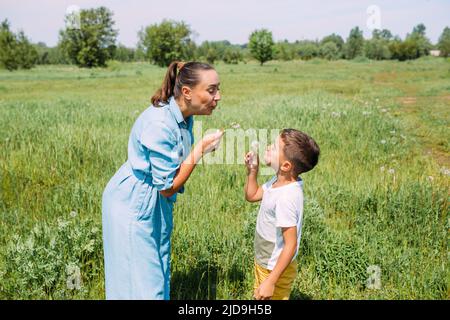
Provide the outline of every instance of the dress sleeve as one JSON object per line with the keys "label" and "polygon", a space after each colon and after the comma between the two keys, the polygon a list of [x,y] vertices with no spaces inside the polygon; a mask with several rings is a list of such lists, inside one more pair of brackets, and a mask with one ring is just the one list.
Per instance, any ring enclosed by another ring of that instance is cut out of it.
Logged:
{"label": "dress sleeve", "polygon": [[140,143],[148,149],[149,153],[150,170],[152,175],[152,182],[158,191],[170,189],[172,187],[174,177],[181,163],[181,158],[178,151],[179,151],[177,139],[171,129],[163,122],[156,122],[144,129],[141,134],[140,139]]}

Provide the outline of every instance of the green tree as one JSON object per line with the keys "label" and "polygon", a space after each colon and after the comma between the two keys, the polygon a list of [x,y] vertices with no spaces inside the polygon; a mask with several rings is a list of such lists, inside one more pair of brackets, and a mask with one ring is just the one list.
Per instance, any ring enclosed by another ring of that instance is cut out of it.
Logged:
{"label": "green tree", "polygon": [[66,57],[59,46],[52,47],[48,47],[45,43],[41,42],[34,44],[34,46],[38,55],[37,62],[35,63],[43,65],[48,64],[69,64],[70,62]]}
{"label": "green tree", "polygon": [[450,56],[450,28],[448,27],[446,27],[443,31],[439,39],[438,46],[438,47],[441,52],[440,53],[441,56],[446,57]]}
{"label": "green tree", "polygon": [[230,42],[226,40],[222,41],[204,41],[197,49],[197,54],[200,58],[205,59],[210,63],[214,63],[215,60],[223,60],[224,53],[227,48],[232,46]]}
{"label": "green tree", "polygon": [[386,29],[383,29],[380,31],[377,29],[376,28],[373,32],[373,36],[377,37],[375,38],[380,38],[388,41],[392,39],[393,37],[393,36],[390,30]]}
{"label": "green tree", "polygon": [[389,49],[392,54],[392,58],[401,61],[409,60],[414,59],[420,57],[420,50],[419,45],[416,39],[410,37],[402,41],[398,38],[395,38],[389,45]]}
{"label": "green tree", "polygon": [[332,41],[328,41],[321,45],[319,50],[320,52],[320,56],[328,60],[335,60],[339,58],[339,54],[340,54],[338,46]]}
{"label": "green tree", "polygon": [[319,56],[320,52],[319,44],[317,42],[305,40],[303,41],[296,41],[295,45],[296,49],[297,56],[304,60],[309,60],[318,56]]}
{"label": "green tree", "polygon": [[167,66],[174,60],[183,60],[188,59],[193,55],[194,42],[190,39],[192,32],[188,25],[182,21],[178,22],[170,20],[164,20],[159,24],[154,24],[147,27],[139,32],[139,46],[143,48],[146,58],[152,62],[162,67]]}
{"label": "green tree", "polygon": [[35,66],[38,58],[38,54],[35,48],[30,42],[25,35],[23,31],[20,31],[17,36],[17,42],[16,53],[18,61],[18,65],[22,68],[26,69],[30,69]]}
{"label": "green tree", "polygon": [[49,49],[46,44],[42,42],[38,42],[38,43],[34,45],[38,55],[38,58],[36,63],[40,65],[49,64]]}
{"label": "green tree", "polygon": [[0,65],[10,71],[15,70],[19,68],[30,69],[37,63],[38,57],[37,51],[21,30],[16,36],[10,29],[10,23],[5,19],[0,25]]}
{"label": "green tree", "polygon": [[7,69],[11,71],[17,69],[18,65],[16,57],[16,52],[17,42],[14,33],[10,29],[9,21],[5,20],[0,24],[0,63],[2,67]]}
{"label": "green tree", "polygon": [[280,41],[275,44],[275,50],[274,48],[276,60],[277,59],[286,61],[290,60],[293,60],[295,57],[295,48],[293,44],[288,42],[288,40],[283,40],[285,41]]}
{"label": "green tree", "polygon": [[363,54],[363,48],[364,44],[363,31],[358,28],[360,27],[356,27],[351,30],[348,38],[347,39],[346,46],[345,55],[347,59],[354,59],[354,58]]}
{"label": "green tree", "polygon": [[365,41],[364,48],[364,52],[367,58],[377,60],[390,59],[392,55],[389,46],[389,39],[393,36],[388,29],[381,30],[375,29],[372,33],[372,39]]}
{"label": "green tree", "polygon": [[413,28],[413,32],[411,33],[416,34],[420,36],[425,37],[426,29],[425,25],[422,23],[419,24]]}
{"label": "green tree", "polygon": [[273,38],[271,32],[265,29],[260,29],[262,30],[257,30],[252,33],[249,38],[249,47],[251,55],[257,60],[259,61],[261,66],[266,62],[272,60],[274,55],[274,43]]}
{"label": "green tree", "polygon": [[213,47],[209,47],[207,51],[205,57],[207,62],[211,64],[215,64],[214,63],[219,57],[219,55],[217,49]]}
{"label": "green tree", "polygon": [[428,55],[432,47],[430,40],[426,36],[426,28],[424,24],[419,24],[413,28],[412,33],[407,35],[405,42],[407,42],[406,46],[407,46],[409,51],[411,51],[410,59],[414,59],[423,56]]}
{"label": "green tree", "polygon": [[[339,35],[332,33],[334,34],[329,35],[325,37],[321,40],[320,45],[321,47],[326,44],[326,43],[331,42],[335,44],[338,50],[338,57],[336,58],[340,58],[344,55],[344,51],[345,43],[342,37]],[[329,48],[331,48],[330,45]]]}
{"label": "green tree", "polygon": [[206,61],[211,64],[214,64],[215,61],[221,59],[223,55],[223,51],[224,51],[222,42],[216,42],[204,41],[197,49],[196,55],[201,59]]}
{"label": "green tree", "polygon": [[114,52],[113,59],[119,61],[126,62],[130,62],[135,60],[135,50],[131,48],[129,48],[121,44],[120,44],[115,48]]}
{"label": "green tree", "polygon": [[240,49],[236,47],[228,47],[225,51],[223,58],[223,61],[227,64],[237,64],[244,59],[243,58],[243,57]]}
{"label": "green tree", "polygon": [[[106,61],[112,58],[114,53],[115,43],[118,31],[113,29],[114,23],[112,17],[114,13],[105,7],[98,7],[100,8],[82,10],[78,13],[73,13],[65,17],[67,27],[60,32],[60,36],[59,45],[71,62],[81,67],[89,67],[106,66]],[[74,21],[77,14],[79,14],[80,22],[79,26],[70,25],[69,22]]]}

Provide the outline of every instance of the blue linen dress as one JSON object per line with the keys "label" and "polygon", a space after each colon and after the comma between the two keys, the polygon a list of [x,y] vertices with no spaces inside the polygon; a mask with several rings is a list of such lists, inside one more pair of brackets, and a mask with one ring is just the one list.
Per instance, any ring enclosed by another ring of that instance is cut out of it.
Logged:
{"label": "blue linen dress", "polygon": [[[170,268],[171,234],[173,226],[172,210],[177,194],[166,199],[159,191],[171,188],[177,170],[189,153],[193,142],[193,117],[184,118],[174,98],[172,96],[167,104],[162,104],[158,107],[150,106],[137,119],[131,131],[128,146],[128,159],[109,181],[103,193],[102,202],[102,224],[106,299],[170,299]],[[179,193],[184,191],[183,186]]]}

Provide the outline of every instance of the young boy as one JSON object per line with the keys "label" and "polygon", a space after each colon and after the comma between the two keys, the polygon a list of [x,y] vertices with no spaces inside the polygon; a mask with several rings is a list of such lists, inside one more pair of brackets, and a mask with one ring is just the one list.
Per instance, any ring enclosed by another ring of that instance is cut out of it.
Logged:
{"label": "young boy", "polygon": [[301,235],[303,204],[303,193],[302,188],[303,182],[299,175],[313,169],[318,161],[320,150],[315,141],[305,133],[294,129],[283,129],[275,143],[267,148],[264,158],[265,163],[275,170],[276,176],[260,187],[257,182],[259,161],[254,161],[255,154],[251,151],[245,155],[245,162],[247,169],[247,177],[245,187],[246,200],[250,202],[262,201],[257,219],[254,245],[255,255],[254,270],[255,274],[254,297],[259,300],[271,299],[278,300],[286,300],[290,298],[291,288],[297,273],[297,265],[295,259],[297,255]]}

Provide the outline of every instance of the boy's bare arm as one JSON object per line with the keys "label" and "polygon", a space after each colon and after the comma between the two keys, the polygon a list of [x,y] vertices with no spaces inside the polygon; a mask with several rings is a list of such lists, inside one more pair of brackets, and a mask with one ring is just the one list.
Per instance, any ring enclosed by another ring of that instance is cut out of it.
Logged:
{"label": "boy's bare arm", "polygon": [[291,262],[297,248],[297,227],[293,226],[295,227],[282,228],[283,237],[284,241],[284,246],[277,262],[269,277],[272,282],[276,283],[281,275],[285,270]]}
{"label": "boy's bare arm", "polygon": [[251,154],[250,152],[245,155],[245,162],[247,169],[247,176],[245,185],[244,189],[245,193],[245,199],[250,202],[254,202],[262,200],[263,191],[262,187],[258,185],[257,179],[259,162],[258,160],[258,164],[252,164]]}
{"label": "boy's bare arm", "polygon": [[291,262],[297,248],[297,227],[293,226],[295,227],[282,228],[283,237],[284,241],[284,246],[282,250],[275,266],[271,272],[266,280],[256,289],[254,294],[256,299],[261,300],[270,299],[273,295],[276,283],[284,272]]}

